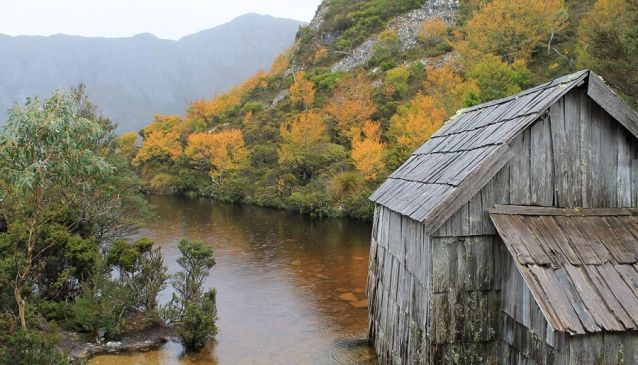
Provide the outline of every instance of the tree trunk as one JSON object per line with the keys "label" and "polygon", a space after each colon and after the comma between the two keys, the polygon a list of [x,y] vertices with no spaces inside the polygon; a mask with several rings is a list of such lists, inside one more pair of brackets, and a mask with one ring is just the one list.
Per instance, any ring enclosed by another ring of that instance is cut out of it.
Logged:
{"label": "tree trunk", "polygon": [[26,303],[21,293],[21,285],[17,285],[14,289],[14,294],[16,302],[18,309],[18,317],[22,328],[25,332],[27,329],[25,311]]}

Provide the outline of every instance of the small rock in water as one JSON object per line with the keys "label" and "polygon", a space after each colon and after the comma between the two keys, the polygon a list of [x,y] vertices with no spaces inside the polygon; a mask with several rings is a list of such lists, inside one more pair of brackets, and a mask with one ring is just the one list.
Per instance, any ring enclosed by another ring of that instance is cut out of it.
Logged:
{"label": "small rock in water", "polygon": [[110,348],[116,348],[121,346],[121,342],[117,341],[110,341],[106,343],[106,346]]}
{"label": "small rock in water", "polygon": [[365,293],[365,290],[361,288],[357,288],[352,291],[352,292],[356,294],[361,294]]}
{"label": "small rock in water", "polygon": [[301,261],[299,260],[295,260],[290,263],[294,266],[299,266],[301,265]]}
{"label": "small rock in water", "polygon": [[367,299],[362,299],[364,300],[356,301],[352,301],[348,303],[355,308],[366,308],[368,307],[368,303]]}
{"label": "small rock in water", "polygon": [[350,302],[356,302],[358,299],[353,293],[349,292],[348,293],[344,293],[339,295],[339,299],[343,301]]}

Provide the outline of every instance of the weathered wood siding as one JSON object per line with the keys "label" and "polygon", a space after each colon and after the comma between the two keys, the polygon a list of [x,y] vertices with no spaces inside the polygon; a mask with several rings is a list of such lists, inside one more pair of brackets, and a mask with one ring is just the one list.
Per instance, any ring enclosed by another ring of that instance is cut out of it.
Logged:
{"label": "weathered wood siding", "polygon": [[577,207],[589,208],[598,207],[638,207],[638,141],[587,96],[585,88],[573,89],[551,107],[546,115],[514,139],[511,145],[515,155],[486,186],[435,232],[433,236],[458,236],[496,234],[487,211],[496,204],[529,205],[570,208]]}
{"label": "weathered wood siding", "polygon": [[570,208],[577,207],[623,207],[638,206],[638,145],[635,138],[588,97],[584,88],[572,90],[550,107],[548,115],[526,130],[513,141],[512,148],[515,152],[509,164],[510,173],[509,204],[549,206]]}
{"label": "weathered wood siding", "polygon": [[[503,266],[501,308],[502,313],[500,326],[501,340],[501,364],[525,364],[529,363],[546,364],[554,364],[555,356],[555,341],[553,329],[548,324],[544,316],[525,283],[514,262],[507,250],[502,250],[502,257]],[[501,241],[499,245],[504,245]]]}
{"label": "weathered wood siding", "polygon": [[431,248],[430,239],[425,235],[424,225],[381,206],[377,206],[374,219],[369,266],[368,289],[370,321],[369,326],[369,337],[373,342],[382,363],[406,364],[426,356],[426,327],[429,320],[429,310],[431,297],[430,278]]}
{"label": "weathered wood siding", "polygon": [[[507,254],[489,217],[489,210],[498,204],[531,205],[562,207],[638,207],[638,144],[636,139],[587,96],[585,86],[572,90],[559,100],[535,123],[517,136],[510,145],[514,153],[512,159],[475,195],[438,229],[428,237],[422,224],[379,205],[376,209],[372,240],[368,289],[370,301],[370,335],[382,363],[410,364],[418,360],[431,364],[459,361],[470,364],[503,362],[509,364],[575,364],[585,358],[613,359],[621,348],[626,364],[636,363],[637,341],[634,334],[572,337],[555,334],[545,320],[519,275],[507,260]],[[581,348],[596,345],[593,354]]]}
{"label": "weathered wood siding", "polygon": [[500,270],[497,266],[500,254],[495,249],[494,236],[481,236],[435,237],[432,240],[432,288],[431,321],[428,331],[432,336],[429,340],[432,349],[429,364],[437,364],[456,361],[469,364],[491,362],[497,354],[493,346],[487,345],[497,338],[499,313],[499,292],[495,288],[500,287]]}

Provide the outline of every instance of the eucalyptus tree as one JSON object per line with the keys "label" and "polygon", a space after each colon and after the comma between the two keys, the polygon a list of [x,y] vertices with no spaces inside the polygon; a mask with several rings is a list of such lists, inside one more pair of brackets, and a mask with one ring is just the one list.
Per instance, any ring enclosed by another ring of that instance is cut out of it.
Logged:
{"label": "eucalyptus tree", "polygon": [[27,330],[25,294],[35,289],[28,285],[35,261],[46,253],[56,242],[44,243],[39,239],[42,229],[54,219],[58,212],[77,206],[98,196],[100,192],[95,189],[101,179],[114,172],[114,166],[96,150],[104,133],[99,123],[81,115],[81,111],[71,94],[64,92],[58,92],[43,102],[36,98],[29,98],[23,106],[16,106],[10,110],[8,120],[0,135],[0,209],[6,230],[15,234],[13,245],[5,260],[10,260],[14,269],[12,287],[20,323],[23,329]]}

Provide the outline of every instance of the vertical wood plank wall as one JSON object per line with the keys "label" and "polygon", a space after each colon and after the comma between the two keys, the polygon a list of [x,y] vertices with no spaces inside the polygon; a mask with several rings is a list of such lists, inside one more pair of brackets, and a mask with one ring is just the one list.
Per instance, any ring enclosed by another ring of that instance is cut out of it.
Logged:
{"label": "vertical wood plank wall", "polygon": [[422,351],[427,350],[425,343],[425,331],[429,313],[430,294],[429,276],[431,256],[430,251],[430,240],[425,234],[424,225],[381,206],[377,206],[374,219],[368,278],[368,291],[370,319],[369,328],[369,337],[373,342],[382,363],[405,364],[408,360],[425,356]]}
{"label": "vertical wood plank wall", "polygon": [[570,364],[588,354],[583,348],[596,345],[608,358],[617,357],[619,346],[631,357],[638,353],[638,336],[627,334],[588,336],[577,338],[553,334],[510,259],[491,222],[488,210],[497,204],[533,205],[561,207],[621,207],[638,206],[638,144],[635,138],[588,98],[584,88],[572,90],[551,107],[546,114],[511,143],[515,156],[488,184],[434,233],[428,237],[421,224],[381,206],[376,206],[371,245],[368,287],[370,305],[370,335],[382,364],[445,363],[461,358],[466,363],[487,363],[500,361],[509,364],[544,363]]}

